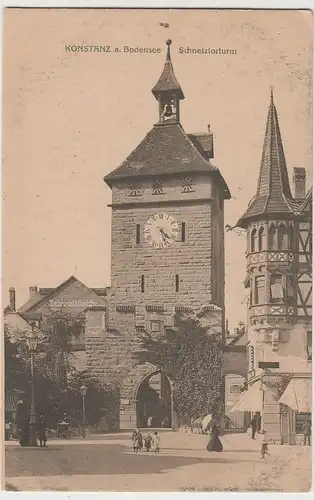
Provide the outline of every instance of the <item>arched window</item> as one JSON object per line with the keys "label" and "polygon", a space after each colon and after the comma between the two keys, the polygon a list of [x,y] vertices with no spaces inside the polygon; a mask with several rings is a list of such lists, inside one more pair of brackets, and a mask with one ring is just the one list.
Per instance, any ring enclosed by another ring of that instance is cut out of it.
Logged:
{"label": "arched window", "polygon": [[289,232],[289,246],[290,250],[294,251],[295,249],[295,234],[294,229],[292,225],[290,225]]}
{"label": "arched window", "polygon": [[255,228],[252,230],[251,237],[251,252],[253,252],[257,251],[257,231]]}
{"label": "arched window", "polygon": [[276,229],[274,225],[271,225],[270,229],[269,227],[268,238],[268,246],[270,250],[273,250],[275,247],[275,241]]}
{"label": "arched window", "polygon": [[278,233],[278,249],[287,249],[287,233],[286,226],[282,224],[279,226]]}
{"label": "arched window", "polygon": [[263,226],[259,229],[258,238],[258,247],[259,251],[264,250],[265,248],[265,231]]}

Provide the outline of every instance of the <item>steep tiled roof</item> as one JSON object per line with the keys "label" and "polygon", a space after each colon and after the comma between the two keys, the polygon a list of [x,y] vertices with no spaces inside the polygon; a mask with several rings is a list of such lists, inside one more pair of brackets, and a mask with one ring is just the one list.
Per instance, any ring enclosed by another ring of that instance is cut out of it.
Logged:
{"label": "steep tiled roof", "polygon": [[226,184],[218,169],[205,159],[189,138],[179,123],[168,123],[164,124],[156,124],[141,142],[120,166],[104,178],[105,182],[111,187],[113,181],[133,177],[145,177],[185,173],[202,173],[214,175],[221,184],[226,198],[230,198],[230,194]]}
{"label": "steep tiled roof", "polygon": [[213,150],[213,134],[209,132],[207,133],[200,133],[188,134],[189,139],[192,141],[195,146],[203,155],[205,151],[208,155],[207,158],[212,158],[214,157]]}
{"label": "steep tiled roof", "polygon": [[157,99],[161,92],[173,91],[177,92],[179,99],[184,99],[184,95],[182,90],[175,76],[171,60],[170,51],[171,40],[167,40],[166,45],[167,43],[167,54],[165,63],[164,68],[160,77],[158,81],[154,87],[153,86],[152,92]]}
{"label": "steep tiled roof", "polygon": [[271,94],[271,99],[268,113],[266,129],[256,194],[250,203],[245,213],[238,221],[237,226],[246,227],[249,219],[268,214],[270,215],[283,214],[293,214],[299,205],[297,201],[292,198],[282,141],[279,125],[277,111],[275,106],[272,91]]}
{"label": "steep tiled roof", "polygon": [[57,294],[68,285],[73,282],[78,282],[87,290],[98,296],[99,299],[104,300],[103,296],[94,291],[97,290],[98,292],[104,290],[103,288],[99,288],[95,289],[89,288],[83,283],[74,276],[72,276],[55,288],[46,288],[40,290],[46,290],[47,294],[42,293],[34,294],[34,296],[26,302],[23,306],[18,309],[18,313],[23,313],[23,316],[25,316],[25,313],[29,313],[34,307],[41,303],[45,301],[48,297],[51,298]]}

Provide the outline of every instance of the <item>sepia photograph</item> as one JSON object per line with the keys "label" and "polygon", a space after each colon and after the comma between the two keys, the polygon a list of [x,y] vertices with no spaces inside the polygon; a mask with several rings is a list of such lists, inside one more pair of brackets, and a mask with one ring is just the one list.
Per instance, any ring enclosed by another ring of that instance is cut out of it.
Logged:
{"label": "sepia photograph", "polygon": [[2,411],[4,474],[2,488],[7,491],[112,492],[309,492],[312,487],[312,120],[313,14],[310,10],[49,8],[5,8],[3,12],[2,68],[2,302],[3,382]]}

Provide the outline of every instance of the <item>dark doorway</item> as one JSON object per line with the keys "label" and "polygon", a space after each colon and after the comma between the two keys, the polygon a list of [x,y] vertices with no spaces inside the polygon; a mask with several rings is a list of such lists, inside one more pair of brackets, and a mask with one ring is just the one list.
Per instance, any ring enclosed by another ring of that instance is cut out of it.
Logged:
{"label": "dark doorway", "polygon": [[151,427],[156,428],[162,428],[160,427],[170,428],[172,424],[171,419],[171,388],[168,378],[160,371],[159,371],[144,379],[138,390],[137,397],[137,426],[141,428]]}

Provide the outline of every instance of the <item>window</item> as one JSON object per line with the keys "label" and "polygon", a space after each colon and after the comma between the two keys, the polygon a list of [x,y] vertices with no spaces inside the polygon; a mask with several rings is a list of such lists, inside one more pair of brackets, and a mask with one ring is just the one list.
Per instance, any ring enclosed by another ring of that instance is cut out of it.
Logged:
{"label": "window", "polygon": [[273,303],[282,302],[284,297],[283,290],[282,282],[283,276],[279,274],[275,275],[271,275],[270,278],[270,301]]}
{"label": "window", "polygon": [[150,323],[150,328],[151,332],[159,332],[161,329],[161,324],[160,320],[151,320]]}
{"label": "window", "polygon": [[268,248],[271,250],[275,249],[275,241],[276,229],[274,225],[271,225],[271,226],[268,233]]}
{"label": "window", "polygon": [[278,232],[278,249],[287,249],[287,232],[286,228],[282,223],[279,227]]}
{"label": "window", "polygon": [[233,394],[240,394],[241,392],[241,386],[237,384],[235,384],[230,386],[230,393]]}
{"label": "window", "polygon": [[175,276],[175,291],[178,292],[179,292],[179,276],[177,273]]}
{"label": "window", "polygon": [[258,238],[258,250],[261,251],[265,249],[265,231],[263,226],[259,229]]}
{"label": "window", "polygon": [[141,275],[141,293],[144,293],[145,287],[145,279],[144,275]]}
{"label": "window", "polygon": [[263,276],[259,276],[255,278],[255,301],[254,299],[255,304],[263,304],[266,302],[265,291],[265,277]]}
{"label": "window", "polygon": [[182,222],[181,234],[181,238],[182,242],[185,242],[186,234],[186,227],[185,222]]}
{"label": "window", "polygon": [[136,224],[136,244],[140,244],[140,224]]}
{"label": "window", "polygon": [[286,297],[287,301],[290,301],[294,299],[294,291],[293,280],[293,276],[291,275],[287,275],[286,278]]}
{"label": "window", "polygon": [[255,228],[252,230],[251,237],[251,252],[253,252],[257,251],[257,231]]}

